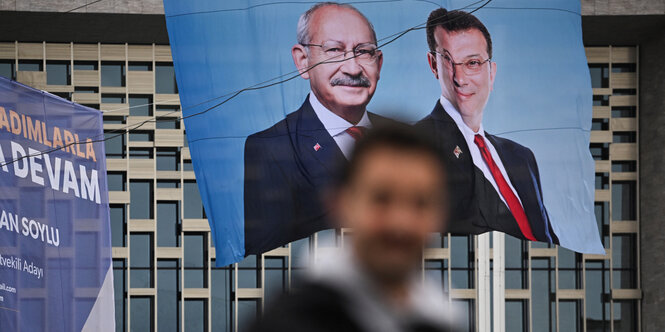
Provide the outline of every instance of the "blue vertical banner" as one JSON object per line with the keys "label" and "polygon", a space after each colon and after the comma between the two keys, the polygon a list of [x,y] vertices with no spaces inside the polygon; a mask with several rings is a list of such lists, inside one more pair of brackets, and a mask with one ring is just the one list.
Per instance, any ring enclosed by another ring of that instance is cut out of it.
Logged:
{"label": "blue vertical banner", "polygon": [[73,103],[51,94],[0,77],[0,331],[115,331],[110,228],[102,113],[96,110]]}
{"label": "blue vertical banner", "polygon": [[387,117],[415,125],[435,138],[448,162],[451,216],[448,231],[458,234],[475,234],[498,230],[522,239],[556,244],[583,253],[604,254],[594,213],[594,162],[589,151],[592,110],[592,89],[582,38],[580,4],[578,0],[531,1],[527,0],[385,0],[341,1],[341,5],[317,5],[316,1],[274,1],[164,0],[166,19],[194,169],[215,244],[218,266],[238,261],[248,254],[259,254],[330,227],[325,206],[318,198],[348,159],[353,142],[346,130],[352,126],[369,127]]}

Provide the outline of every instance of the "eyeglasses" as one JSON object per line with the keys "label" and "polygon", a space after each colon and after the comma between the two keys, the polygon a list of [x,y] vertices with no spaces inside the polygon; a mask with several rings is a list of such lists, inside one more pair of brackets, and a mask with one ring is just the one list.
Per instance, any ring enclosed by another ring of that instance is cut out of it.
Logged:
{"label": "eyeglasses", "polygon": [[437,51],[431,52],[441,55],[449,69],[454,69],[457,65],[461,66],[464,73],[468,75],[472,75],[476,74],[480,72],[484,64],[491,61],[491,58],[483,60],[480,58],[470,58],[463,62],[455,63],[448,51],[444,49],[443,54]]}
{"label": "eyeglasses", "polygon": [[327,58],[326,60],[342,60],[346,59],[346,54],[350,52],[352,53],[354,58],[361,64],[373,64],[376,60],[381,52],[375,44],[369,43],[358,44],[351,50],[347,51],[343,43],[332,41],[327,41],[322,44],[301,44],[302,46],[309,47],[313,46],[320,47]]}

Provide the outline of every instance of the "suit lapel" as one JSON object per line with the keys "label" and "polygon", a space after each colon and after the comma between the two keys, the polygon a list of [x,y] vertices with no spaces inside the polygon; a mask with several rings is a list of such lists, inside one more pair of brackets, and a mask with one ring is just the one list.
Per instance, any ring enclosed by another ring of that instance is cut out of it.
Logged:
{"label": "suit lapel", "polygon": [[[439,139],[437,144],[440,145],[445,157],[449,162],[447,167],[453,167],[457,168],[465,174],[469,174],[473,177],[473,171],[469,171],[473,165],[468,145],[463,135],[455,122],[445,110],[438,100],[432,113],[432,118],[436,120],[436,132],[441,133],[452,133],[452,135],[448,134],[446,139]],[[456,151],[460,152],[456,155]]]}
{"label": "suit lapel", "polygon": [[301,163],[311,182],[315,185],[321,185],[333,178],[346,160],[340,149],[335,141],[330,135],[318,118],[307,98],[301,108],[297,119],[295,137],[298,154]]}

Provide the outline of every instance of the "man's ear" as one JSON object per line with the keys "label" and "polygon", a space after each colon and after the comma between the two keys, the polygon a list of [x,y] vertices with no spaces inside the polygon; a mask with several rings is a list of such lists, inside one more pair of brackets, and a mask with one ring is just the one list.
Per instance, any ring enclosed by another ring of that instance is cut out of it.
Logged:
{"label": "man's ear", "polygon": [[309,66],[309,58],[306,47],[299,44],[297,44],[292,47],[292,54],[293,60],[297,68],[300,73],[300,76],[304,79],[309,79],[309,72],[308,74]]}
{"label": "man's ear", "polygon": [[431,52],[427,52],[427,57],[430,69],[434,75],[437,80],[438,78],[438,73],[437,64],[436,55]]}
{"label": "man's ear", "polygon": [[493,89],[493,84],[494,82],[497,69],[497,64],[494,62],[490,62],[490,82],[491,86],[490,87],[490,91],[494,90]]}

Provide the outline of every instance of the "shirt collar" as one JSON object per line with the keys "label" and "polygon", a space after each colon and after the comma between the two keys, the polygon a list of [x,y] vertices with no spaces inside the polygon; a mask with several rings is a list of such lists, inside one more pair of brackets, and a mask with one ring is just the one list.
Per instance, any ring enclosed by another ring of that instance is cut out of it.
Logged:
{"label": "shirt collar", "polygon": [[[317,116],[331,136],[334,137],[346,131],[346,130],[354,125],[326,108],[317,98],[314,93],[310,91],[309,96],[309,101]],[[360,126],[368,128],[372,127],[368,116],[368,112],[365,110],[361,119],[356,126]]]}
{"label": "shirt collar", "polygon": [[480,134],[485,139],[485,134],[484,129],[482,123],[480,124],[479,131],[475,132],[470,128],[464,122],[459,112],[452,104],[452,103],[443,96],[440,97],[440,102],[446,113],[451,117],[458,127],[463,133],[466,136],[474,137],[476,134]]}

